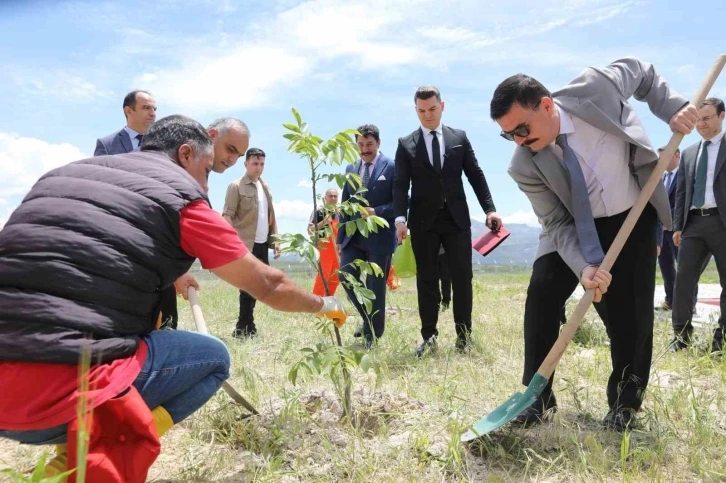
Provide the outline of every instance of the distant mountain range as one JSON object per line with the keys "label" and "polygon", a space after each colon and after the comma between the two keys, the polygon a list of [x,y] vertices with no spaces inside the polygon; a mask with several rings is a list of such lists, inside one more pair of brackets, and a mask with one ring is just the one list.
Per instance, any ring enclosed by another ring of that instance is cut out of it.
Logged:
{"label": "distant mountain range", "polygon": [[[472,259],[474,264],[489,265],[506,265],[524,267],[533,265],[537,249],[540,228],[522,224],[507,224],[506,227],[512,234],[495,250],[485,257],[472,249]],[[472,220],[472,240],[476,239],[488,229],[484,223]],[[297,262],[300,258],[290,255],[283,255],[278,262],[283,263]]]}
{"label": "distant mountain range", "polygon": [[[472,250],[473,263],[521,266],[530,266],[533,264],[537,249],[541,228],[522,224],[507,224],[506,227],[511,233],[509,237],[491,253],[484,257],[474,250]],[[472,220],[472,240],[476,239],[484,233],[488,229],[484,223]]]}

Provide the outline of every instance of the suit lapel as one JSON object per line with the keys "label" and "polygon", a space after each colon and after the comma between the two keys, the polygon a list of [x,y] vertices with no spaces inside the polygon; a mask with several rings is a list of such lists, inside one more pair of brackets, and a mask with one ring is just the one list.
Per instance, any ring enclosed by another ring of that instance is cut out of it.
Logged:
{"label": "suit lapel", "polygon": [[714,174],[714,180],[723,166],[726,159],[726,135],[721,141],[718,152],[717,157]]}
{"label": "suit lapel", "polygon": [[632,123],[627,126],[622,126],[619,119],[617,123],[611,119],[593,103],[589,100],[581,101],[575,98],[562,96],[555,99],[564,110],[581,119],[593,126],[603,131],[634,144],[645,149],[650,150],[647,139],[641,128]]}
{"label": "suit lapel", "polygon": [[679,169],[672,178],[669,185],[668,192],[669,196],[673,193],[675,192],[679,175],[681,171],[681,169]]}
{"label": "suit lapel", "polygon": [[694,152],[693,159],[693,161],[688,165],[688,169],[689,177],[686,181],[691,183],[692,184],[695,180],[695,175],[696,167],[698,160],[697,158],[698,152],[701,146],[701,142],[699,142],[698,146]]}
{"label": "suit lapel", "polygon": [[436,173],[436,171],[429,160],[428,156],[428,152],[426,146],[423,136],[423,132],[421,127],[414,132],[413,138],[415,147],[415,159],[425,167],[434,173]]}
{"label": "suit lapel", "polygon": [[128,133],[125,129],[122,129],[119,134],[120,139],[123,146],[127,153],[128,152],[132,152],[133,150],[133,146],[130,137]]}
{"label": "suit lapel", "polygon": [[442,126],[443,137],[444,147],[445,145],[444,159],[442,159],[442,171],[447,164],[447,160],[451,158],[452,147],[456,145],[457,139],[454,135],[453,131],[448,126]]}
{"label": "suit lapel", "polygon": [[572,212],[571,203],[571,190],[569,182],[569,174],[561,162],[555,155],[551,147],[548,146],[536,154],[533,159],[535,167],[539,169],[550,188],[565,205],[570,212]]}
{"label": "suit lapel", "polygon": [[368,185],[366,186],[369,190],[373,187],[381,172],[387,164],[387,160],[384,159],[380,154],[369,179]]}

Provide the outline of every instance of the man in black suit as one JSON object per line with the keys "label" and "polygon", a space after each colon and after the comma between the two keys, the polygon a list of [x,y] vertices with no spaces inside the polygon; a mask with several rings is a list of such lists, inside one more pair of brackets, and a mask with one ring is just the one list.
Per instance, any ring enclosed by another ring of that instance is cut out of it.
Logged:
{"label": "man in black suit", "polygon": [[722,352],[726,327],[726,248],[726,174],[722,171],[726,158],[726,143],[724,139],[723,123],[725,114],[723,100],[716,98],[708,98],[698,107],[698,122],[696,126],[702,141],[686,148],[683,152],[681,169],[677,187],[673,239],[675,246],[679,247],[678,268],[675,285],[672,321],[675,337],[670,346],[671,351],[683,350],[690,345],[693,329],[691,322],[693,311],[692,297],[704,265],[712,254],[716,262],[722,288],[721,299],[721,314],[713,336],[711,352]]}
{"label": "man in black suit", "polygon": [[123,110],[126,120],[126,126],[120,130],[97,140],[94,156],[122,154],[138,150],[144,135],[155,120],[157,107],[154,99],[149,92],[141,90],[135,90],[128,93],[123,100]]}
{"label": "man in black suit", "polygon": [[440,282],[441,304],[441,311],[443,312],[449,308],[451,300],[451,275],[449,269],[449,261],[446,253],[442,246],[439,252],[438,262],[438,266]]}
{"label": "man in black suit", "polygon": [[[464,131],[441,125],[441,119],[445,106],[438,89],[432,86],[419,87],[414,96],[415,108],[422,126],[406,137],[400,138],[395,158],[396,176],[394,191],[394,210],[399,245],[410,229],[412,246],[417,266],[417,284],[419,312],[422,323],[421,333],[424,341],[415,351],[420,358],[427,349],[435,349],[438,334],[437,325],[440,301],[438,265],[439,250],[442,246],[448,255],[453,289],[453,312],[457,336],[456,349],[465,353],[471,349],[472,280],[471,223],[461,173],[466,175],[487,218],[487,227],[494,228],[501,227],[501,219],[497,214],[484,174],[478,164],[472,147]],[[407,216],[409,186],[411,190],[410,209]]]}

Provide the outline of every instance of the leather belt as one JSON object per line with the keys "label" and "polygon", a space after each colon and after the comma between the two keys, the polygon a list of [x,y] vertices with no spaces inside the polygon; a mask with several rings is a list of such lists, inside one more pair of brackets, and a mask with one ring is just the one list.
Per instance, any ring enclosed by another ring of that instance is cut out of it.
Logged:
{"label": "leather belt", "polygon": [[708,208],[704,209],[691,209],[690,212],[691,215],[702,216],[714,216],[719,214],[718,208]]}

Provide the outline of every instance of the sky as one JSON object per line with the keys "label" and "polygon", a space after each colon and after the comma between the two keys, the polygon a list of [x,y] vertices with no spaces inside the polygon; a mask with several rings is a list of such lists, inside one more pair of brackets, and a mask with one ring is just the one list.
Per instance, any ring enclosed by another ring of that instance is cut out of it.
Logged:
{"label": "sky", "polygon": [[[419,127],[412,96],[419,85],[436,84],[445,103],[443,124],[466,130],[504,222],[538,225],[529,203],[505,171],[514,145],[500,137],[498,125],[489,119],[489,105],[494,88],[505,78],[520,71],[533,76],[555,91],[588,66],[600,66],[629,55],[652,63],[677,92],[692,97],[719,53],[726,51],[721,19],[726,18],[726,2],[715,0],[688,2],[668,0],[519,0],[515,2],[406,0],[402,1],[285,0],[251,1],[220,0],[92,1],[2,0],[0,6],[0,91],[5,93],[0,118],[0,227],[40,175],[53,168],[92,155],[96,140],[125,126],[121,100],[128,91],[137,88],[150,90],[158,103],[158,118],[171,114],[185,114],[206,125],[219,116],[242,118],[251,129],[251,145],[267,152],[264,180],[270,185],[281,232],[302,232],[313,205],[306,162],[288,153],[282,123],[292,121],[291,107],[298,108],[313,133],[325,139],[342,130],[370,122],[380,127],[383,153],[393,158],[398,140]],[[241,160],[234,168],[210,176],[210,201],[221,211],[227,185],[245,173]],[[650,114],[646,104],[632,100],[655,146],[665,144],[671,135],[668,126]],[[469,207],[475,219],[483,220],[482,210],[465,179]],[[726,97],[726,72],[711,92]],[[685,138],[682,147],[698,141],[696,132]]]}

